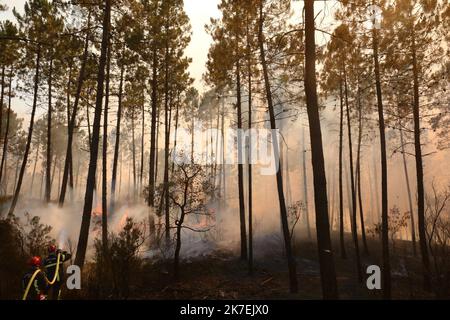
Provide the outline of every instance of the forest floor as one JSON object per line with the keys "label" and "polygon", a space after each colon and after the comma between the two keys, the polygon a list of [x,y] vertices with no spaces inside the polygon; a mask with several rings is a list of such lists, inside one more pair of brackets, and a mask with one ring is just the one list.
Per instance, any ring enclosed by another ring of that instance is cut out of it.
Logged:
{"label": "forest floor", "polygon": [[[144,263],[139,272],[134,274],[128,299],[314,299],[322,299],[317,252],[317,248],[314,240],[302,240],[295,243],[294,250],[296,255],[299,290],[297,294],[289,294],[287,267],[286,261],[282,256],[269,254],[255,258],[253,275],[249,275],[247,262],[240,260],[236,250],[219,249],[204,256],[182,261],[180,267],[181,273],[179,281],[175,282],[172,273],[172,265],[170,260]],[[347,235],[346,244],[348,258],[344,260],[340,257],[339,248],[335,248],[335,261],[340,299],[381,299],[381,290],[368,290],[366,286],[367,275],[366,270],[367,266],[375,264],[380,266],[381,246],[378,239],[368,238],[369,255],[365,254],[361,256],[362,261],[363,283],[358,283],[353,244],[350,235]],[[396,241],[395,250],[391,249],[392,279],[392,299],[427,299],[435,296],[423,292],[420,262],[420,255],[413,256],[411,243],[407,241]],[[334,244],[340,243],[335,240]]]}

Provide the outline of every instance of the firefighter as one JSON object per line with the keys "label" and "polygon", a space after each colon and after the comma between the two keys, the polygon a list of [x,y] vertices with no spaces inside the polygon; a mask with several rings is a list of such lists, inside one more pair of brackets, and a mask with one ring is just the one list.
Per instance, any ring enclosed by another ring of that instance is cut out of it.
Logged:
{"label": "firefighter", "polygon": [[[45,275],[43,272],[39,272],[35,277],[32,283],[28,292],[27,300],[47,300],[47,284],[45,279]],[[24,292],[29,284],[29,283],[35,272],[39,270],[42,264],[42,259],[38,256],[33,256],[29,261],[30,268],[24,276],[22,280],[22,285]]]}
{"label": "firefighter", "polygon": [[48,248],[48,257],[44,261],[44,265],[46,272],[47,278],[50,282],[54,279],[57,263],[58,255],[60,255],[58,274],[56,276],[56,280],[54,284],[49,288],[50,294],[50,300],[59,300],[61,291],[61,286],[63,282],[63,277],[64,273],[63,270],[63,266],[64,262],[65,262],[71,258],[71,254],[56,248],[58,247],[52,244]]}

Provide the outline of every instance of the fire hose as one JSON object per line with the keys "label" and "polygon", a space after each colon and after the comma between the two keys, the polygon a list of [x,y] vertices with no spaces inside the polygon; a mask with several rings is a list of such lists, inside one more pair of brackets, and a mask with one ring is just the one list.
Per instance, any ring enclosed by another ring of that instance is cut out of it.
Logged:
{"label": "fire hose", "polygon": [[40,268],[36,270],[30,279],[30,280],[23,295],[22,300],[26,300],[27,297],[32,284],[36,277],[39,273],[43,273],[45,280],[48,285],[52,285],[55,283],[58,276],[59,272],[60,261],[61,253],[58,253],[56,267],[53,279],[50,281],[46,276],[42,269]]}

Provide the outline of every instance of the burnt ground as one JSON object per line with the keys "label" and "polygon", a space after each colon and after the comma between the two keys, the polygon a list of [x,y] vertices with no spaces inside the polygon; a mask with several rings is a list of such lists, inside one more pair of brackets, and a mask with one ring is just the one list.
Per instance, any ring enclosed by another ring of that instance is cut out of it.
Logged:
{"label": "burnt ground", "polygon": [[[239,260],[237,252],[229,250],[217,250],[204,256],[182,261],[180,268],[182,273],[179,281],[174,281],[172,274],[172,266],[171,261],[145,261],[139,272],[134,273],[128,299],[289,299],[322,299],[317,254],[317,248],[314,240],[304,240],[295,243],[294,250],[296,255],[299,290],[297,294],[289,294],[287,267],[285,259],[280,255],[266,254],[255,259],[253,276],[248,274],[247,262]],[[349,235],[346,237],[347,257],[346,261],[340,257],[339,248],[335,247],[335,259],[340,299],[381,299],[381,291],[369,291],[366,286],[367,275],[365,272],[368,265],[376,264],[380,265],[380,242],[376,239],[371,238],[368,243],[370,255],[362,254],[363,274],[363,283],[358,283],[353,245]],[[426,293],[421,289],[422,283],[420,261],[420,256],[414,257],[412,253],[411,243],[406,241],[396,241],[395,250],[391,249],[392,279],[392,299],[431,299],[435,296],[430,293]],[[338,241],[332,242],[337,245]]]}

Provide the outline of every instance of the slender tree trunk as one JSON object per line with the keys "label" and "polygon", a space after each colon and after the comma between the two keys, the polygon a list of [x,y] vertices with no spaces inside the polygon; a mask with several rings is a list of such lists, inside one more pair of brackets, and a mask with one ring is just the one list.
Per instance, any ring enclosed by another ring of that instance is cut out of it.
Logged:
{"label": "slender tree trunk", "polygon": [[[67,103],[67,118],[68,132],[68,136],[70,133],[70,129],[69,131],[70,124],[71,112],[70,108],[71,100],[70,101],[71,95],[71,94],[72,72],[73,68],[73,58],[70,64],[67,86],[67,95],[66,99]],[[74,185],[73,176],[73,157],[71,153],[69,160],[68,158],[69,166],[69,186],[70,190],[69,195],[71,200],[73,200],[73,189]],[[58,198],[59,199],[61,195],[60,191]],[[62,182],[61,185],[62,187]]]}
{"label": "slender tree trunk", "polygon": [[150,150],[149,173],[149,189],[148,206],[154,207],[155,179],[155,167],[156,145],[157,104],[157,100],[158,80],[157,78],[158,74],[158,63],[157,50],[158,49],[154,48],[153,55],[153,70],[151,86],[152,93],[151,94],[151,103],[152,101],[151,111],[152,115],[151,120]]}
{"label": "slender tree trunk", "polygon": [[26,170],[31,143],[33,131],[34,124],[34,120],[37,104],[39,81],[40,63],[41,53],[41,49],[40,45],[38,45],[36,57],[35,75],[34,84],[33,104],[32,109],[31,115],[28,135],[22,164],[17,184],[15,190],[13,199],[9,211],[9,215],[13,215],[19,197],[24,175]]}
{"label": "slender tree trunk", "polygon": [[118,100],[118,106],[117,117],[115,142],[113,164],[112,173],[111,188],[110,211],[113,215],[115,211],[116,191],[117,171],[119,156],[120,145],[121,127],[122,112],[123,90],[124,75],[125,69],[124,64],[122,64],[120,71],[119,89]]}
{"label": "slender tree trunk", "polygon": [[308,190],[307,176],[306,163],[306,154],[307,154],[305,134],[305,129],[303,126],[302,131],[302,140],[303,148],[302,157],[303,179],[303,189],[304,197],[305,215],[306,227],[307,231],[308,239],[312,238],[311,232],[309,212]]}
{"label": "slender tree trunk", "polygon": [[339,141],[339,199],[339,210],[340,232],[340,243],[341,259],[347,259],[347,256],[345,246],[345,234],[344,217],[343,194],[343,121],[344,117],[343,100],[343,90],[342,79],[340,79],[340,118]]}
{"label": "slender tree trunk", "polygon": [[[281,223],[282,227],[285,249],[289,272],[290,284],[290,290],[292,294],[298,292],[298,283],[296,271],[296,264],[292,252],[290,233],[287,216],[287,210],[284,196],[283,185],[283,181],[281,168],[278,168],[276,175],[277,183],[277,189],[279,202]],[[275,116],[268,70],[265,53],[263,26],[264,26],[263,9],[264,2],[261,0],[259,10],[259,25],[258,40],[261,63],[263,71],[264,81],[270,121],[272,132],[272,142],[274,159],[279,162],[279,148]]]}
{"label": "slender tree trunk", "polygon": [[51,182],[50,177],[51,169],[52,161],[51,163],[52,157],[52,144],[51,140],[52,114],[52,77],[53,63],[53,59],[50,59],[49,65],[48,86],[48,103],[47,126],[47,136],[46,167],[46,178],[45,195],[45,199],[46,203],[49,203],[51,199]]}
{"label": "slender tree trunk", "polygon": [[357,206],[356,199],[355,180],[354,175],[353,154],[352,137],[351,126],[350,109],[348,99],[348,88],[347,81],[346,68],[345,63],[343,67],[344,73],[344,82],[346,111],[347,121],[348,137],[349,151],[350,173],[350,178],[352,213],[351,218],[352,232],[355,250],[358,277],[358,281],[361,282],[363,281],[362,274],[362,268],[360,258],[360,254],[358,237],[357,222]]}
{"label": "slender tree trunk", "polygon": [[326,194],[326,180],[324,162],[322,138],[317,97],[317,90],[315,69],[316,58],[314,12],[314,0],[305,0],[305,88],[308,117],[309,121],[313,171],[317,238],[322,287],[322,291],[324,299],[338,299],[338,294],[336,276],[329,227],[327,195]]}
{"label": "slender tree trunk", "polygon": [[143,184],[144,161],[144,150],[145,144],[144,146],[145,140],[145,106],[146,105],[142,104],[142,118],[141,137],[141,154],[140,165],[139,184],[140,193],[142,192]]}
{"label": "slender tree trunk", "polygon": [[135,131],[135,121],[134,116],[135,118],[134,112],[134,108],[133,108],[131,120],[132,138],[132,159],[133,179],[133,198],[134,204],[136,201],[137,179],[136,159],[136,150]]}
{"label": "slender tree trunk", "polygon": [[106,74],[105,102],[104,106],[103,127],[103,134],[102,157],[102,244],[103,254],[105,258],[108,250],[108,215],[107,192],[107,160],[108,138],[108,120],[109,106],[110,84],[111,53],[111,45],[109,45],[107,51]]}
{"label": "slender tree trunk", "polygon": [[391,299],[391,278],[389,250],[388,219],[388,192],[387,169],[386,140],[385,133],[385,128],[383,104],[382,97],[381,82],[378,47],[378,30],[373,27],[372,34],[372,40],[374,63],[375,80],[376,84],[377,102],[379,122],[380,140],[381,163],[382,189],[382,250],[383,272],[383,295],[384,299]]}
{"label": "slender tree trunk", "polygon": [[404,170],[406,186],[407,186],[408,202],[410,212],[411,222],[411,233],[413,249],[414,256],[416,256],[417,252],[416,247],[416,238],[415,227],[414,214],[412,198],[410,184],[408,171],[406,158],[403,132],[402,128],[402,124],[400,122],[400,134],[401,146],[403,162],[403,166]]}
{"label": "slender tree trunk", "polygon": [[242,114],[241,91],[241,80],[240,61],[238,60],[236,64],[236,77],[237,81],[236,85],[237,99],[237,118],[238,136],[237,140],[238,156],[238,184],[239,202],[240,224],[241,255],[241,259],[246,260],[248,256],[247,247],[247,243],[245,211],[244,189],[243,174],[243,165],[242,142]]}
{"label": "slender tree trunk", "polygon": [[5,67],[3,64],[1,72],[1,81],[0,100],[0,132],[2,132],[3,118],[3,105],[4,99],[5,81]]}
{"label": "slender tree trunk", "polygon": [[365,229],[364,212],[363,204],[362,200],[361,177],[361,150],[363,130],[362,121],[362,108],[360,98],[360,90],[358,87],[358,98],[357,96],[358,102],[358,136],[357,155],[356,172],[356,176],[357,190],[359,206],[360,219],[362,240],[365,254],[368,255],[369,253],[367,242]]}
{"label": "slender tree trunk", "polygon": [[86,251],[88,242],[90,224],[92,209],[93,198],[96,175],[100,129],[105,73],[105,68],[107,57],[107,51],[109,39],[110,27],[111,0],[105,0],[105,4],[103,22],[103,31],[97,83],[97,90],[92,139],[90,154],[90,161],[89,165],[85,196],[85,201],[83,211],[82,220],[76,256],[75,260],[75,264],[82,268],[84,264]]}
{"label": "slender tree trunk", "polygon": [[[69,169],[71,165],[72,159],[72,150],[74,130],[78,111],[80,97],[85,76],[86,67],[88,56],[89,41],[89,37],[90,33],[87,31],[85,39],[84,48],[78,80],[74,104],[72,109],[70,121],[68,129],[68,138],[66,154],[61,188],[59,200],[59,205],[61,208],[64,204],[66,192],[69,173]],[[90,27],[90,16],[89,14],[88,23],[88,31]],[[90,136],[89,139],[90,142]]]}
{"label": "slender tree trunk", "polygon": [[181,232],[185,217],[184,209],[181,209],[181,215],[177,225],[176,232],[176,244],[174,258],[174,277],[177,281],[179,278],[179,258],[181,247]]}
{"label": "slender tree trunk", "polygon": [[[13,74],[12,70],[10,71],[9,82],[8,104],[7,116],[5,132],[3,143],[3,149],[1,162],[0,167],[0,187],[2,182],[3,172],[4,166],[7,154],[8,143],[8,139],[10,123],[11,106],[12,90],[12,74]],[[0,104],[0,109],[2,106],[2,104]],[[34,171],[33,173],[33,179],[34,177]],[[1,133],[1,129],[0,127],[0,131]]]}
{"label": "slender tree trunk", "polygon": [[[176,154],[177,142],[178,133],[179,119],[179,98],[178,101],[176,105],[175,122],[174,142],[173,151],[171,151],[175,154]],[[171,170],[171,174],[173,174],[175,167],[175,161],[172,162]]]}
{"label": "slender tree trunk", "polygon": [[[247,20],[247,40],[248,62],[248,103],[248,129],[250,133],[248,144],[248,224],[249,240],[248,247],[249,274],[253,274],[253,198],[252,175],[252,110],[252,79],[251,56],[250,57],[251,51],[249,39],[249,29],[248,31],[249,24]],[[216,149],[216,155],[217,153],[217,147]],[[216,177],[216,174],[213,175]]]}
{"label": "slender tree trunk", "polygon": [[424,191],[424,182],[423,163],[421,145],[420,111],[419,80],[416,52],[416,48],[414,26],[412,28],[412,40],[411,49],[413,69],[413,83],[414,99],[413,108],[414,130],[414,140],[416,165],[417,187],[418,218],[419,240],[423,266],[423,279],[424,287],[427,291],[431,289],[430,268],[430,264],[426,238],[425,204],[424,201],[425,196]]}

